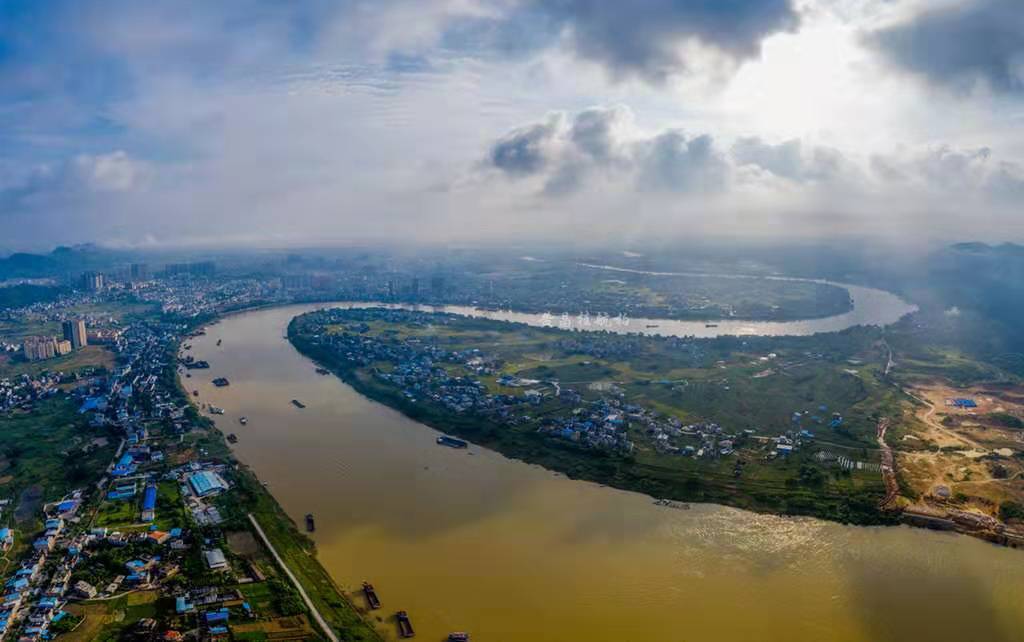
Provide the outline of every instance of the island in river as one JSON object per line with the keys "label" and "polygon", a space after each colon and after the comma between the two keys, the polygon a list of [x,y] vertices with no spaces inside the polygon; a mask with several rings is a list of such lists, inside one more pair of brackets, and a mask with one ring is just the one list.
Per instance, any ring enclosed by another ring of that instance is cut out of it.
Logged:
{"label": "island in river", "polygon": [[[669,500],[713,502],[763,512],[812,516],[856,524],[888,524],[905,517],[886,430],[903,435],[915,418],[903,392],[889,381],[889,347],[878,328],[858,326],[839,333],[801,337],[724,337],[705,339],[570,332],[447,314],[393,309],[332,309],[297,316],[289,326],[288,337],[301,352],[329,368],[362,393],[424,423],[506,454],[568,475]],[[989,515],[966,513],[960,521],[916,511],[914,523],[973,531],[995,541],[1016,544],[1015,533]]]}
{"label": "island in river", "polygon": [[[313,312],[295,318],[289,327],[289,338],[299,350],[335,372],[361,392],[427,424],[506,454],[580,478],[671,500],[715,502],[764,512],[813,515],[839,521],[869,524],[893,522],[896,515],[878,508],[886,493],[873,431],[879,414],[893,410],[889,391],[866,373],[851,374],[837,355],[808,351],[793,339],[773,338],[769,352],[762,340],[725,338],[705,340],[567,332],[451,315],[389,309],[353,309]],[[851,330],[850,344],[860,344]]]}

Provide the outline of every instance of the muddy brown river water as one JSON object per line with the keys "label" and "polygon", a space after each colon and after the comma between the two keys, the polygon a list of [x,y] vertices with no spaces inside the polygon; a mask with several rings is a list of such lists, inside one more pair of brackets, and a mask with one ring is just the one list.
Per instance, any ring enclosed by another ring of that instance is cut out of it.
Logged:
{"label": "muddy brown river water", "polygon": [[[375,583],[386,613],[408,610],[420,640],[438,642],[453,630],[469,630],[474,641],[526,642],[767,641],[1024,641],[1024,552],[1001,548],[967,537],[903,527],[881,528],[850,527],[818,520],[761,515],[714,505],[695,505],[689,510],[657,506],[648,497],[572,480],[475,446],[460,451],[437,446],[435,431],[366,398],[333,376],[323,376],[283,338],[288,321],[299,312],[323,306],[293,306],[253,311],[226,318],[192,341],[191,355],[211,362],[211,370],[194,371],[186,386],[200,390],[200,401],[223,407],[227,413],[214,418],[223,431],[237,433],[236,456],[251,466],[298,524],[309,512],[316,514],[316,541],[322,563],[341,585],[354,591],[364,579]],[[224,375],[231,386],[217,389],[209,381]],[[289,400],[300,399],[308,407],[296,409]],[[394,637],[391,624],[381,629]]]}

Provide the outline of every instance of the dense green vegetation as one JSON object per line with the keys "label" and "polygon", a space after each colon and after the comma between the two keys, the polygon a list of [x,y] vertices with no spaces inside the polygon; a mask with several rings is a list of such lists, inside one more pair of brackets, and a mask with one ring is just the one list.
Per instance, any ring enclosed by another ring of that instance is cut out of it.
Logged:
{"label": "dense green vegetation", "polygon": [[28,284],[20,284],[7,287],[0,287],[0,309],[23,307],[34,303],[51,301],[57,298],[61,292],[60,288]]}

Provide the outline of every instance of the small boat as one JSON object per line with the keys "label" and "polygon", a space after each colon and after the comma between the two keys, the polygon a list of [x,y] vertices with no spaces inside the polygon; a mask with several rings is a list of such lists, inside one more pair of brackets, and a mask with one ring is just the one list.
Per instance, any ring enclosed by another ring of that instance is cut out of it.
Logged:
{"label": "small boat", "polygon": [[305,515],[306,527],[307,532],[315,532],[315,525],[313,513],[309,513]]}
{"label": "small boat", "polygon": [[291,399],[291,403],[298,408],[306,408],[306,405],[296,399]]}
{"label": "small boat", "polygon": [[223,408],[217,407],[212,405],[208,407],[211,414],[219,415],[223,415],[225,412]]}
{"label": "small boat", "polygon": [[381,608],[381,603],[372,584],[365,581],[363,583],[363,591],[370,609],[375,610]]}
{"label": "small boat", "polygon": [[451,632],[447,638],[449,642],[469,642],[470,638],[469,634],[465,632]]}
{"label": "small boat", "polygon": [[220,340],[219,338],[216,344],[217,346],[221,346],[222,342],[221,338]]}
{"label": "small boat", "polygon": [[239,418],[239,423],[244,426],[245,424],[246,426],[248,422],[247,417],[243,416]]}
{"label": "small boat", "polygon": [[437,444],[459,449],[463,449],[468,447],[468,442],[445,435],[441,435],[436,440]]}
{"label": "small boat", "polygon": [[704,326],[707,328],[715,328],[719,327],[718,324],[710,323],[708,323]]}
{"label": "small boat", "polygon": [[230,385],[228,379],[224,377],[219,377],[212,380],[213,384],[218,387],[224,387]]}
{"label": "small boat", "polygon": [[233,433],[231,433],[227,435],[227,441],[232,444],[237,443],[238,439],[236,435]]}
{"label": "small boat", "polygon": [[650,329],[657,328],[660,326],[657,324],[648,324],[644,327]]}
{"label": "small boat", "polygon": [[399,635],[403,638],[411,638],[415,636],[415,634],[408,615],[406,611],[397,611],[396,616],[399,629]]}
{"label": "small boat", "polygon": [[330,371],[326,369],[321,367],[316,367],[316,372],[321,375],[329,375]]}

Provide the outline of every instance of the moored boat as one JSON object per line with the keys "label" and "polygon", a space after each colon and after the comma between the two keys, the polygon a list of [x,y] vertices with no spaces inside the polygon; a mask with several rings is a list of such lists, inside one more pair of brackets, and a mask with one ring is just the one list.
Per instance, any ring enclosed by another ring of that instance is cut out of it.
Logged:
{"label": "moored boat", "polygon": [[399,629],[399,635],[403,638],[411,638],[415,636],[415,634],[408,615],[406,611],[397,611],[396,616]]}
{"label": "moored boat", "polygon": [[298,408],[306,408],[306,405],[296,399],[291,399],[291,403]]}
{"label": "moored boat", "polygon": [[381,608],[381,603],[372,584],[365,581],[363,583],[363,591],[370,609],[375,610]]}
{"label": "moored boat", "polygon": [[437,444],[459,449],[466,448],[468,447],[468,442],[445,435],[442,435],[437,438],[436,442]]}
{"label": "moored boat", "polygon": [[315,532],[315,525],[313,513],[309,513],[305,515],[306,527],[307,532]]}

